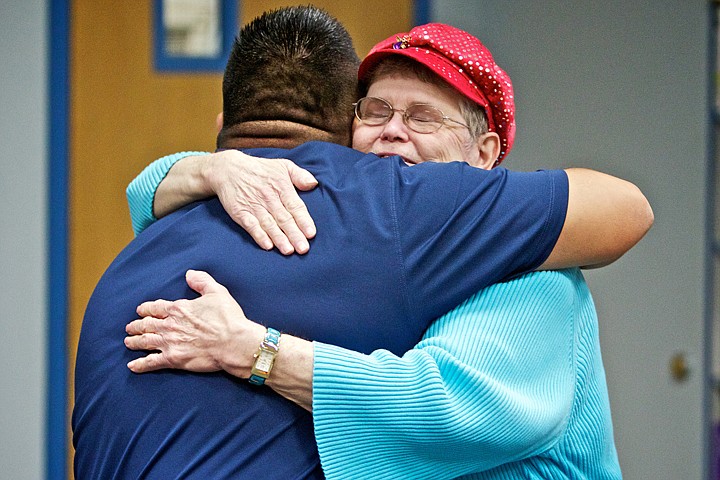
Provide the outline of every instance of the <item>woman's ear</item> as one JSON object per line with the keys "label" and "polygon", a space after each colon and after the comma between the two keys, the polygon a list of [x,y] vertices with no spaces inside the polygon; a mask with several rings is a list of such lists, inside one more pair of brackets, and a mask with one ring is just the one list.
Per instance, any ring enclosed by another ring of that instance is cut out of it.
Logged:
{"label": "woman's ear", "polygon": [[479,154],[476,162],[474,162],[472,166],[489,170],[493,168],[497,159],[500,154],[500,136],[495,132],[488,132],[481,135],[480,136],[477,141],[477,146]]}
{"label": "woman's ear", "polygon": [[219,134],[222,129],[224,120],[224,116],[223,112],[221,112],[217,115],[216,120],[216,129]]}

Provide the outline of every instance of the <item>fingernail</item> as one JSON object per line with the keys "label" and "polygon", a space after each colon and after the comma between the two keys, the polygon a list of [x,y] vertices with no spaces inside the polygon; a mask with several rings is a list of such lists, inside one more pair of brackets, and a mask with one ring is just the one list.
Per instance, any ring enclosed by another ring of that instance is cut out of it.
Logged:
{"label": "fingernail", "polygon": [[297,249],[298,253],[302,253],[300,254],[306,253],[309,249],[309,243],[306,241],[302,241],[298,247]]}

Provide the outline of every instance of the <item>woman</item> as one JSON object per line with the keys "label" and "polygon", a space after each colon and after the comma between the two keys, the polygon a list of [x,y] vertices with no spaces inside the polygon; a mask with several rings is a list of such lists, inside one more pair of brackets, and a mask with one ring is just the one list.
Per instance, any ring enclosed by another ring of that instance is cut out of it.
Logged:
{"label": "woman", "polygon": [[[491,286],[433,324],[418,347],[399,359],[383,351],[365,355],[284,335],[268,385],[291,400],[313,411],[318,443],[326,476],[341,478],[493,478],[619,477],[592,302],[578,271],[532,274],[502,285]],[[426,25],[378,44],[361,65],[360,79],[368,84],[366,96],[356,103],[353,147],[383,156],[400,155],[407,164],[463,159],[480,168],[492,168],[510,151],[514,135],[512,91],[509,81],[480,42],[464,32],[444,25]],[[227,291],[205,273],[188,272],[188,283],[204,296],[184,304],[190,310],[180,311],[173,302],[156,301],[139,306],[139,315],[163,318],[167,321],[139,320],[127,326],[130,335],[146,333],[151,322],[161,329],[176,322],[191,326],[194,315],[236,321],[232,348],[220,349],[215,342],[206,343],[189,357],[218,363],[232,374],[245,378],[250,376],[259,331],[265,330],[247,319]],[[171,365],[150,363],[160,358],[155,354],[128,365],[137,373]],[[141,335],[128,337],[126,344],[135,350],[148,348]],[[527,308],[533,309],[533,319],[527,320]],[[228,350],[235,366],[229,367]]]}

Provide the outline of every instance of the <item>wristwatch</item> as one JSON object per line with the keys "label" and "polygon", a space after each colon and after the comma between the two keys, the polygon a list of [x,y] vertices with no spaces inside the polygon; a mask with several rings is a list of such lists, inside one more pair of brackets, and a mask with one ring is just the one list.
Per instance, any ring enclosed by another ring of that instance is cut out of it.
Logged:
{"label": "wristwatch", "polygon": [[271,328],[267,328],[266,334],[257,352],[254,356],[255,360],[252,367],[250,376],[248,381],[252,384],[257,385],[263,385],[270,374],[277,354],[279,350],[279,343],[281,334],[278,330]]}

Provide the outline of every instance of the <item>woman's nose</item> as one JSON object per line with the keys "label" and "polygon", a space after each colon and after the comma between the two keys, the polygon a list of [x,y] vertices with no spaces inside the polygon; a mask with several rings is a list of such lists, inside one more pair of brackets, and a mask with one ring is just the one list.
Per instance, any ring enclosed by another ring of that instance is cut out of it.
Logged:
{"label": "woman's nose", "polygon": [[395,111],[389,121],[384,126],[381,136],[383,140],[390,141],[408,141],[408,129],[404,122],[402,113]]}

